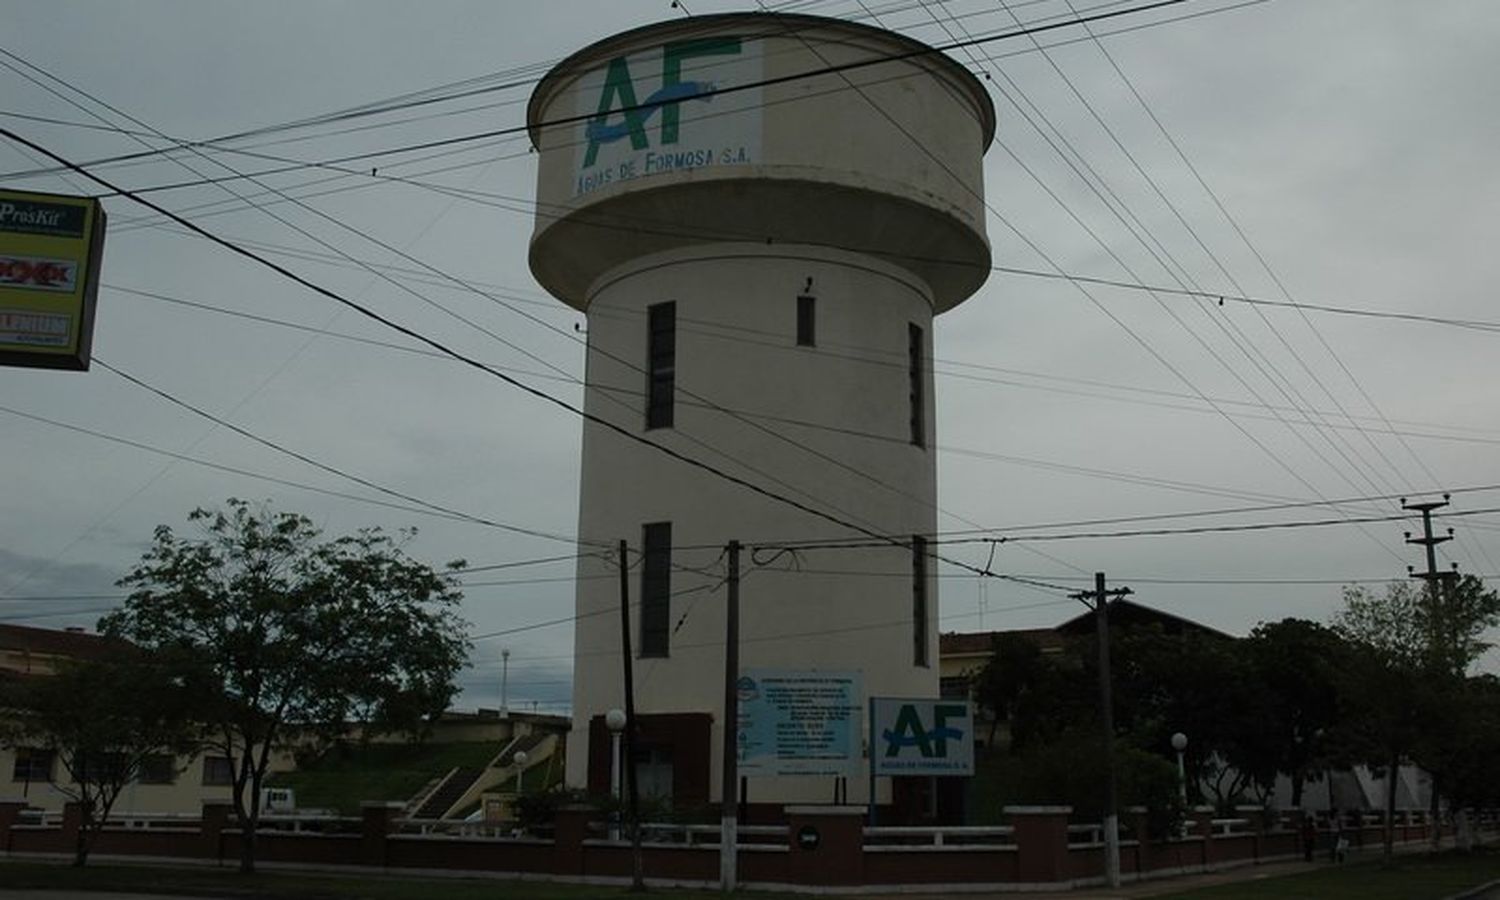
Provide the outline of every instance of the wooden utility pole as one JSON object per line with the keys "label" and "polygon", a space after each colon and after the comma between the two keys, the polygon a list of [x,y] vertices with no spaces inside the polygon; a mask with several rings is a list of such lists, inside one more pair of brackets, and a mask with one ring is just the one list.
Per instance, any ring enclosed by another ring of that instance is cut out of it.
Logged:
{"label": "wooden utility pole", "polygon": [[1106,778],[1106,793],[1103,824],[1106,881],[1110,887],[1119,887],[1120,873],[1117,787],[1114,757],[1114,731],[1112,701],[1112,683],[1109,652],[1108,605],[1111,597],[1122,597],[1133,593],[1129,588],[1106,589],[1106,575],[1101,572],[1095,574],[1095,589],[1091,592],[1081,592],[1071,596],[1087,604],[1093,599],[1098,648],[1100,708]]}
{"label": "wooden utility pole", "polygon": [[639,816],[639,795],[636,774],[636,751],[637,729],[633,689],[633,661],[629,607],[629,571],[627,542],[620,539],[618,548],[620,583],[621,631],[624,696],[626,719],[624,739],[626,761],[624,766],[628,800],[628,825],[631,836],[633,869],[631,892],[645,891]]}

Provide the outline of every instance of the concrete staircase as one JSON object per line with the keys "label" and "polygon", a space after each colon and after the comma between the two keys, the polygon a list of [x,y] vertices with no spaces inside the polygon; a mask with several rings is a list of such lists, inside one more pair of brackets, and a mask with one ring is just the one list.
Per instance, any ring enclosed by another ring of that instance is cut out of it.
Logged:
{"label": "concrete staircase", "polygon": [[460,767],[455,767],[412,815],[414,819],[441,819],[470,791],[470,789],[483,773],[483,769]]}

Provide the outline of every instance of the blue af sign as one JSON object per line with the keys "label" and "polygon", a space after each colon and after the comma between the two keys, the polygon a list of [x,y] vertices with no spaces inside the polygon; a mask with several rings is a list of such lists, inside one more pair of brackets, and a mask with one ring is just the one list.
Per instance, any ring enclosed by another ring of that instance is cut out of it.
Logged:
{"label": "blue af sign", "polygon": [[874,775],[973,775],[974,767],[972,710],[967,702],[927,699],[871,698],[871,759]]}
{"label": "blue af sign", "polygon": [[580,196],[636,179],[711,167],[755,165],[760,159],[762,90],[759,83],[765,79],[761,40],[719,34],[666,43],[609,59],[605,64],[582,74],[575,88],[575,109],[581,118],[576,140],[579,151],[573,194]]}

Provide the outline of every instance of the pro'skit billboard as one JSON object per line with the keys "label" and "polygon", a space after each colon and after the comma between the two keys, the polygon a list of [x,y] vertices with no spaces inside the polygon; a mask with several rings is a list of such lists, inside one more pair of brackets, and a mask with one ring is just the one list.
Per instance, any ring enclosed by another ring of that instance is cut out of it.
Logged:
{"label": "pro'skit billboard", "polygon": [[896,775],[959,776],[974,774],[974,738],[972,709],[967,701],[895,698],[870,698],[870,739],[872,774],[878,776]]}
{"label": "pro'skit billboard", "polygon": [[763,61],[761,42],[733,36],[713,36],[670,42],[639,52],[616,57],[581,77],[576,87],[576,115],[583,117],[575,132],[574,198],[636,178],[706,167],[757,163],[761,154]]}
{"label": "pro'skit billboard", "polygon": [[88,370],[106,214],[96,199],[0,189],[0,365],[81,370]]}

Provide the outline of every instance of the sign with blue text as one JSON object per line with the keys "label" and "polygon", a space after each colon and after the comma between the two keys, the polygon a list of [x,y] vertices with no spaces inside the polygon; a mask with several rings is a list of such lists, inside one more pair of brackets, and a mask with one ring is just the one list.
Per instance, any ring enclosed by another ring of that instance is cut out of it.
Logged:
{"label": "sign with blue text", "polygon": [[860,767],[860,719],[863,703],[860,673],[843,671],[743,669],[738,682],[739,721],[736,735],[739,771],[746,775],[856,775]]}
{"label": "sign with blue text", "polygon": [[583,117],[576,133],[575,197],[639,178],[686,170],[757,163],[761,152],[763,59],[760,41],[720,35],[675,41],[635,54],[616,57],[581,77],[575,89],[578,116]]}
{"label": "sign with blue text", "polygon": [[974,740],[972,711],[968,701],[894,698],[870,698],[870,741],[873,775],[961,776],[974,774]]}

